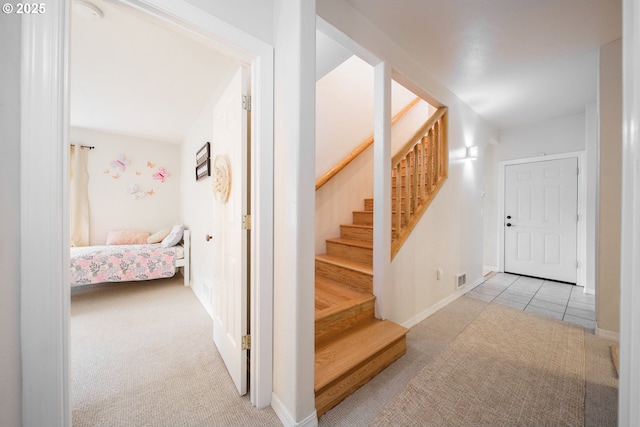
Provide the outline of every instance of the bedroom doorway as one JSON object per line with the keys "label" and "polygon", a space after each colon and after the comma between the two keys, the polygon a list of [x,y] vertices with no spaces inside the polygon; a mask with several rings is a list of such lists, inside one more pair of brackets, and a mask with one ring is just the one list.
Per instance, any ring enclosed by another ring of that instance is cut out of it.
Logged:
{"label": "bedroom doorway", "polygon": [[[266,337],[271,337],[271,296],[259,298],[265,291],[271,293],[270,278],[271,274],[260,274],[254,267],[253,262],[263,260],[264,265],[257,269],[270,268],[272,254],[264,256],[272,225],[259,222],[259,216],[254,221],[254,228],[245,230],[238,246],[223,246],[221,259],[224,265],[220,284],[235,283],[237,278],[242,285],[233,289],[223,286],[209,288],[210,294],[205,299],[212,305],[225,299],[226,304],[218,304],[215,310],[206,307],[214,320],[214,340],[241,395],[248,392],[248,371],[254,372],[250,391],[252,404],[260,408],[270,405],[271,389],[271,353],[263,351],[259,344],[258,336],[263,330]],[[233,178],[231,188],[243,188],[240,205],[236,204],[232,190],[229,202],[224,204],[226,217],[235,219],[213,233],[215,241],[225,242],[225,236],[243,220],[235,215],[240,212],[244,215],[249,214],[249,206],[253,205],[252,198],[262,193],[269,199],[272,194],[270,172],[272,154],[262,156],[252,163],[247,154],[254,151],[271,153],[272,137],[271,124],[254,127],[250,126],[251,117],[260,115],[260,106],[270,105],[260,101],[272,96],[270,83],[260,84],[272,71],[268,69],[273,58],[261,56],[272,49],[252,40],[252,47],[243,46],[242,53],[232,48],[229,40],[224,40],[224,47],[213,48],[232,58],[236,63],[241,63],[239,81],[235,76],[232,80],[232,85],[238,81],[248,90],[242,90],[242,96],[249,95],[248,89],[255,85],[260,88],[254,99],[254,108],[242,108],[251,105],[251,98],[230,97],[219,101],[219,105],[239,104],[244,124],[240,127],[245,143],[243,153],[231,153],[230,148],[218,143],[226,140],[225,132],[230,132],[231,126],[220,127],[222,113],[208,113],[206,141],[211,140],[211,162],[213,178],[220,165],[215,163],[217,158],[229,160]],[[157,6],[150,5],[132,12],[127,2],[106,2],[95,0],[105,9],[111,6],[130,12],[139,20],[150,21],[166,29],[189,34],[193,39],[195,28],[187,24],[174,22],[164,15],[159,20]],[[211,195],[215,180],[210,178],[199,183],[199,189],[206,189],[195,203],[200,205],[206,195],[208,203],[216,204]],[[250,329],[254,331],[253,361],[248,358],[249,351],[242,348],[243,339]],[[199,250],[205,243],[205,234],[196,233],[193,237],[192,249]],[[193,171],[190,162],[186,166],[184,181],[193,185]],[[227,80],[230,73],[228,64],[221,76],[211,73],[211,79]],[[197,283],[191,283],[194,290],[203,283],[202,278],[208,273],[201,267]],[[253,240],[265,242],[262,249],[251,249],[248,242]],[[204,37],[212,46],[222,41],[221,37]],[[209,255],[204,253],[196,263],[212,262]],[[269,210],[270,200],[263,199],[260,204],[263,210]],[[236,123],[237,119],[229,116],[224,121],[227,125]],[[259,299],[257,304],[251,304],[251,298],[255,295]],[[254,311],[257,324],[255,328],[251,327]],[[188,151],[184,154],[190,161],[193,153]],[[226,322],[230,315],[235,319],[233,324]],[[238,337],[229,338],[230,332],[239,333]],[[199,271],[192,268],[192,280]],[[201,27],[196,38],[203,39]],[[258,62],[266,69],[255,69]],[[266,238],[256,240],[258,233]],[[172,108],[178,113],[177,102]],[[196,228],[192,219],[192,233]],[[180,22],[191,22],[183,17]],[[183,84],[178,77],[174,82]],[[182,191],[178,196],[183,197],[186,192]],[[215,331],[222,331],[216,338]],[[197,210],[204,211],[202,204]],[[202,221],[211,221],[208,216]],[[265,341],[267,350],[271,346]],[[251,250],[257,251],[250,257]],[[249,56],[246,52],[256,52]],[[255,186],[256,191],[248,191]],[[250,280],[253,275],[257,280]],[[153,74],[146,73],[147,78]],[[265,47],[265,52],[259,53]]]}

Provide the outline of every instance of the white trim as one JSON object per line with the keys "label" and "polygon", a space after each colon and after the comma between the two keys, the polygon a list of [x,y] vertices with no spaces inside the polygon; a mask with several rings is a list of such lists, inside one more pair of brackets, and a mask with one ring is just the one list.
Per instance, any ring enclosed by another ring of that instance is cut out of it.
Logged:
{"label": "white trim", "polygon": [[595,331],[595,335],[605,339],[615,341],[619,341],[620,339],[620,335],[618,332],[608,331],[610,330],[601,329],[596,327]]}
{"label": "white trim", "polygon": [[281,421],[285,427],[317,427],[318,423],[317,412],[315,411],[310,415],[303,420],[299,422],[295,422],[293,417],[291,415],[286,409],[286,408],[274,393],[271,400],[271,406],[274,411]]}
{"label": "white trim", "polygon": [[[38,15],[22,15],[21,123],[20,160],[21,223],[20,238],[21,282],[20,286],[21,320],[22,426],[71,426],[69,351],[69,311],[70,291],[68,274],[69,252],[62,249],[69,247],[68,192],[68,51],[69,1],[45,0],[46,13]],[[31,263],[35,259],[39,263],[36,269]]]}
{"label": "white trim", "polygon": [[587,229],[586,228],[586,196],[587,192],[586,185],[586,177],[584,161],[584,152],[570,152],[559,154],[533,157],[503,161],[499,162],[498,169],[499,176],[498,181],[498,216],[497,220],[498,224],[498,271],[504,271],[504,234],[503,219],[505,215],[504,211],[505,173],[505,166],[570,158],[576,158],[580,172],[578,179],[578,212],[579,216],[576,246],[577,244],[577,260],[580,267],[577,268],[576,277],[578,286],[583,286],[586,279],[585,267],[586,259],[585,260],[586,252],[585,247]]}
{"label": "white trim", "polygon": [[620,362],[619,405],[618,422],[620,426],[636,426],[640,424],[640,366],[637,362],[640,354],[640,176],[640,7],[636,0],[623,0],[623,52],[622,56],[623,90],[622,194],[621,251],[620,304]]}
{"label": "white trim", "polygon": [[391,303],[392,291],[388,285],[391,265],[391,172],[388,166],[391,162],[391,66],[385,62],[380,62],[374,69],[374,158],[373,197],[380,202],[374,204],[373,221],[373,239],[375,243],[373,251],[373,292],[376,297],[375,312],[377,318],[386,319],[385,307]]}
{"label": "white trim", "polygon": [[484,278],[480,278],[458,289],[452,294],[430,307],[422,311],[406,321],[402,323],[402,327],[411,328],[415,326],[451,303],[485,281]]}
{"label": "white trim", "polygon": [[483,265],[483,271],[487,271],[487,270],[495,272],[500,272],[500,271],[499,267],[495,266]]}

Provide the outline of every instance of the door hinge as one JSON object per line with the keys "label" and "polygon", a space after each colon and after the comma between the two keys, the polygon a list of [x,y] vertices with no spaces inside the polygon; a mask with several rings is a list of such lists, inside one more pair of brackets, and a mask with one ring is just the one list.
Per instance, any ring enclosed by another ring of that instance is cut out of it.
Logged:
{"label": "door hinge", "polygon": [[247,334],[249,335],[244,335],[242,338],[242,350],[250,350],[251,348],[251,335]]}
{"label": "door hinge", "polygon": [[251,96],[245,95],[242,96],[243,109],[247,111],[251,111]]}
{"label": "door hinge", "polygon": [[251,230],[252,222],[251,215],[249,214],[242,216],[242,228],[245,230]]}

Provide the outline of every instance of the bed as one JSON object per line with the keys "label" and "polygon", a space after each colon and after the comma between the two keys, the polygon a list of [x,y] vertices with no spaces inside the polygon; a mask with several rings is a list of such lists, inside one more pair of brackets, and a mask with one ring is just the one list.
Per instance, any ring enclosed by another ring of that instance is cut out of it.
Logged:
{"label": "bed", "polygon": [[172,277],[179,269],[184,279],[184,285],[189,287],[190,265],[190,230],[183,230],[180,242],[167,247],[161,243],[143,244],[124,244],[78,247],[70,247],[70,270],[69,279],[71,287],[98,283],[149,280]]}

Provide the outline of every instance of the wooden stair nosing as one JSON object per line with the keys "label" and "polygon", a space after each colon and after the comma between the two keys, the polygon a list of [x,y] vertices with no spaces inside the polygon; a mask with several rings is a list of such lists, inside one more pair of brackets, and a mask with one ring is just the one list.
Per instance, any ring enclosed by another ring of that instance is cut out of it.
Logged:
{"label": "wooden stair nosing", "polygon": [[328,242],[335,243],[344,245],[348,246],[352,246],[364,249],[369,249],[373,250],[373,245],[371,242],[367,242],[362,240],[345,238],[339,237],[341,238],[329,238],[325,240]]}

